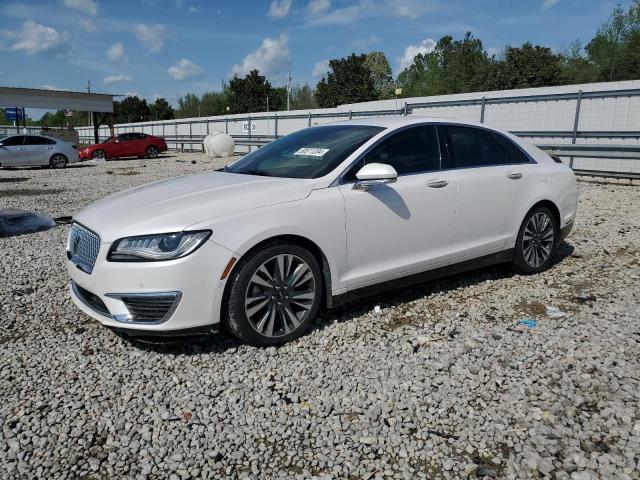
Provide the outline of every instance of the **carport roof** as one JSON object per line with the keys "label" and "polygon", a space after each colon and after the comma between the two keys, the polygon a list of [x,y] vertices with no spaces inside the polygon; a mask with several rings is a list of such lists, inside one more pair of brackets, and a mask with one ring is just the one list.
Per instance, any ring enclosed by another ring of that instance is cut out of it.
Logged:
{"label": "carport roof", "polygon": [[104,94],[64,91],[48,90],[28,88],[0,87],[0,108],[18,107],[48,109],[64,109],[78,111],[85,111],[113,113],[113,94]]}

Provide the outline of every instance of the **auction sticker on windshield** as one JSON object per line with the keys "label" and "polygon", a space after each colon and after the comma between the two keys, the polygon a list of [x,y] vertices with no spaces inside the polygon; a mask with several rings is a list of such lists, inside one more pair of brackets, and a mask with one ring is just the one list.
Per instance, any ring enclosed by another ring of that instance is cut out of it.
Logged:
{"label": "auction sticker on windshield", "polygon": [[316,148],[309,148],[303,147],[294,153],[294,155],[307,156],[323,157],[330,149]]}

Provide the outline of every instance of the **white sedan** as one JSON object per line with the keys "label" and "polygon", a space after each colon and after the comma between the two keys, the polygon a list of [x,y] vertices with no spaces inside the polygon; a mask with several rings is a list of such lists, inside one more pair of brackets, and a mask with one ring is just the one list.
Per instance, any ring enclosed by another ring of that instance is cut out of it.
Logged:
{"label": "white sedan", "polygon": [[67,247],[71,296],[78,307],[106,326],[129,335],[182,335],[214,330],[222,324],[240,339],[255,345],[278,345],[304,334],[321,307],[331,307],[359,295],[396,287],[496,263],[510,263],[520,272],[533,274],[552,266],[555,250],[574,224],[577,202],[576,180],[570,168],[513,135],[483,125],[433,119],[395,118],[357,120],[304,129],[268,144],[220,171],[164,180],[110,196],[90,206],[75,216]]}
{"label": "white sedan", "polygon": [[78,151],[71,144],[55,138],[42,135],[30,134],[18,134],[0,137],[0,167],[48,166],[52,168],[64,168],[68,163],[79,162],[80,160]]}

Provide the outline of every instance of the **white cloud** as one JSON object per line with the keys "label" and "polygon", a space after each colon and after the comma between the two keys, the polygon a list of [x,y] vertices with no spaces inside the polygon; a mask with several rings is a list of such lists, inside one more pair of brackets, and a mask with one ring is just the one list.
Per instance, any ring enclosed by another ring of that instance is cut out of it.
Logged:
{"label": "white cloud", "polygon": [[190,13],[198,13],[200,11],[200,7],[196,6],[189,6],[188,9]]}
{"label": "white cloud", "polygon": [[125,53],[123,44],[119,42],[113,45],[106,51],[106,55],[109,60],[114,63],[122,63],[126,64],[128,62],[128,58]]}
{"label": "white cloud", "polygon": [[131,82],[134,80],[132,76],[124,74],[119,74],[117,75],[109,75],[104,78],[103,82],[106,86],[107,85],[114,83],[125,82]]}
{"label": "white cloud", "polygon": [[68,91],[68,89],[66,89],[52,85],[48,84],[45,84],[35,88],[39,88],[44,90],[61,91]]}
{"label": "white cloud", "polygon": [[487,49],[487,52],[488,56],[496,56],[500,55],[501,51],[499,48],[493,47],[491,47]]}
{"label": "white cloud", "polygon": [[1,45],[2,49],[14,51],[21,51],[31,55],[42,53],[54,53],[62,51],[67,45],[69,40],[69,34],[65,31],[61,32],[53,28],[38,23],[32,20],[27,20],[22,25],[22,30],[4,32],[5,42]]}
{"label": "white cloud", "polygon": [[64,0],[64,5],[69,8],[77,10],[85,14],[93,16],[97,15],[98,7],[97,3],[93,0]]}
{"label": "white cloud", "polygon": [[319,78],[323,77],[328,74],[329,68],[329,60],[325,60],[323,61],[317,62],[314,66],[312,72],[312,77],[315,78]]}
{"label": "white cloud", "polygon": [[417,2],[414,0],[394,0],[392,4],[393,13],[396,17],[409,19],[410,20],[414,20],[424,15],[428,11],[434,9],[431,1],[425,1]]}
{"label": "white cloud", "polygon": [[324,12],[311,18],[309,22],[312,25],[343,25],[351,23],[363,16],[368,7],[368,4],[361,2],[359,4]]}
{"label": "white cloud", "polygon": [[412,64],[414,59],[416,55],[428,53],[433,51],[437,43],[434,39],[429,38],[424,40],[418,45],[410,45],[406,47],[403,56],[398,59],[398,71],[401,71],[407,68]]}
{"label": "white cloud", "polygon": [[542,10],[546,10],[549,9],[558,3],[559,3],[559,0],[544,0],[542,7]]}
{"label": "white cloud", "polygon": [[292,5],[293,0],[273,0],[271,4],[268,12],[268,16],[273,19],[279,19],[287,16],[289,12]]}
{"label": "white cloud", "polygon": [[240,76],[245,75],[254,69],[258,69],[262,75],[268,76],[281,73],[290,61],[290,52],[288,46],[288,39],[286,35],[281,35],[278,39],[265,38],[259,48],[255,51],[248,54],[244,59],[241,64],[236,64],[232,66],[231,74]]}
{"label": "white cloud", "polygon": [[161,24],[149,25],[141,24],[137,24],[134,28],[135,35],[140,43],[151,52],[156,53],[163,49],[167,31],[166,27]]}
{"label": "white cloud", "polygon": [[308,5],[309,12],[313,15],[320,15],[325,13],[330,9],[331,5],[330,0],[311,0]]}
{"label": "white cloud", "polygon": [[183,80],[199,76],[203,73],[203,69],[199,66],[186,58],[183,58],[178,61],[176,65],[171,66],[168,70],[169,75],[176,80]]}

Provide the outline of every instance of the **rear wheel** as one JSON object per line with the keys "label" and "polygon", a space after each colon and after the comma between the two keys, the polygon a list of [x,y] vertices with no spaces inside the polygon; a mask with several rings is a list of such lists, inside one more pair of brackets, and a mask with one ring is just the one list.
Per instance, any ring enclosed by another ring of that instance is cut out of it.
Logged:
{"label": "rear wheel", "polygon": [[55,169],[67,167],[68,160],[66,156],[62,154],[54,154],[50,159],[49,166],[50,164],[50,168],[57,168]]}
{"label": "rear wheel", "polygon": [[159,153],[159,149],[157,147],[153,146],[149,146],[146,151],[146,156],[149,158],[154,158],[158,157]]}
{"label": "rear wheel", "polygon": [[230,280],[231,286],[228,301],[227,323],[232,333],[240,339],[256,346],[270,346],[284,344],[304,334],[309,328],[320,307],[323,286],[320,268],[314,256],[307,250],[297,245],[289,244],[275,244],[258,252],[242,262]]}
{"label": "rear wheel", "polygon": [[106,155],[104,151],[102,150],[95,150],[92,155],[92,159],[103,160],[107,159],[106,158]]}
{"label": "rear wheel", "polygon": [[559,241],[559,228],[558,223],[554,215],[548,208],[540,206],[533,209],[526,216],[520,229],[515,248],[514,257],[514,266],[521,272],[530,274],[540,272],[548,268],[551,264],[555,255]]}

